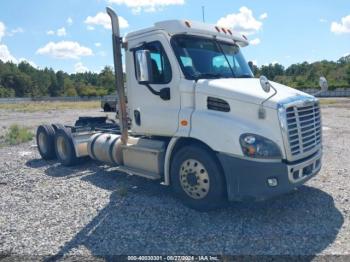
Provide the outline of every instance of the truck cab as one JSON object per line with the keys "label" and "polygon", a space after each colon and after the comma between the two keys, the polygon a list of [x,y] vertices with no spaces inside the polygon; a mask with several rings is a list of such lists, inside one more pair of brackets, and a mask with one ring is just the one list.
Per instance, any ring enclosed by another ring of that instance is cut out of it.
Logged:
{"label": "truck cab", "polygon": [[[91,133],[82,135],[74,134],[70,138],[74,147],[75,157],[88,155],[92,158],[117,165],[124,172],[158,180],[164,185],[173,187],[175,194],[186,204],[193,208],[204,210],[216,208],[226,201],[261,200],[288,192],[300,186],[319,172],[321,168],[322,146],[322,134],[320,104],[317,98],[284,85],[269,81],[265,77],[255,78],[243,55],[242,49],[249,44],[247,38],[228,29],[208,24],[183,20],[173,20],[156,23],[152,27],[130,33],[122,40],[119,35],[118,18],[114,11],[108,8],[112,23],[114,55],[121,133],[114,133],[105,129],[96,132],[96,127]],[[122,69],[121,46],[125,50],[126,86],[124,90]],[[327,81],[321,77],[320,84],[323,89],[327,88]],[[60,142],[58,133],[56,137],[56,148],[60,148]],[[129,97],[126,109],[125,97]],[[131,122],[128,130],[127,117]],[[56,150],[59,160],[61,153]]]}
{"label": "truck cab", "polygon": [[[315,97],[289,87],[273,82],[269,83],[276,89],[276,94],[263,104],[264,117],[258,117],[263,102],[273,94],[274,90],[266,92],[261,88],[260,80],[254,77],[242,53],[242,48],[249,44],[245,36],[233,33],[230,29],[189,21],[173,20],[156,23],[153,27],[128,34],[125,39],[126,49],[127,90],[132,121],[132,132],[137,134],[178,138],[188,138],[188,141],[197,141],[214,152],[228,184],[228,195],[230,199],[263,198],[300,185],[317,173],[321,166],[321,120],[319,102]],[[146,62],[147,80],[142,79],[136,63]],[[159,91],[169,89],[169,97],[162,99],[159,95]],[[146,51],[149,57],[139,62],[137,54]]]}

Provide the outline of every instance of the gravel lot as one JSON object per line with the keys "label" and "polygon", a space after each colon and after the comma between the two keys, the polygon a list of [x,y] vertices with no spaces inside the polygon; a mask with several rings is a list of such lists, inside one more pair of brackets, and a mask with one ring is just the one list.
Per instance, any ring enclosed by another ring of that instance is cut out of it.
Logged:
{"label": "gravel lot", "polygon": [[[73,168],[66,168],[53,161],[42,161],[34,145],[34,141],[13,147],[0,148],[0,261],[2,255],[57,255],[56,258],[78,255],[95,257],[122,254],[234,254],[284,254],[310,255],[331,254],[350,254],[350,160],[350,100],[342,100],[343,105],[334,104],[323,106],[324,144],[323,168],[319,175],[295,192],[274,199],[259,203],[233,203],[226,209],[205,213],[201,213],[184,207],[172,194],[170,189],[159,184],[145,179],[114,172],[112,168],[93,161]],[[57,111],[36,113],[22,113],[1,110],[0,115],[2,129],[0,134],[5,132],[5,128],[14,122],[34,128],[41,123],[61,122],[73,124],[78,115],[106,115],[96,110]]]}

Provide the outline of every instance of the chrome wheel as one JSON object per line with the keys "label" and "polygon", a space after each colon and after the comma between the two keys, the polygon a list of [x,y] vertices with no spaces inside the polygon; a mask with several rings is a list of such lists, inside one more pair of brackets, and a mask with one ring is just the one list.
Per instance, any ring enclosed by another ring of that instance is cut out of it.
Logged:
{"label": "chrome wheel", "polygon": [[57,139],[56,145],[57,147],[57,151],[61,159],[67,159],[68,157],[68,150],[67,145],[65,141],[64,137],[60,136]]}
{"label": "chrome wheel", "polygon": [[42,132],[41,131],[38,135],[38,146],[39,146],[41,151],[45,154],[48,152],[47,143],[47,139],[46,135]]}
{"label": "chrome wheel", "polygon": [[209,176],[207,171],[203,164],[197,160],[193,159],[188,159],[181,164],[180,171],[180,181],[182,188],[186,193],[188,195],[192,198],[197,199],[202,199],[208,194],[210,185]]}

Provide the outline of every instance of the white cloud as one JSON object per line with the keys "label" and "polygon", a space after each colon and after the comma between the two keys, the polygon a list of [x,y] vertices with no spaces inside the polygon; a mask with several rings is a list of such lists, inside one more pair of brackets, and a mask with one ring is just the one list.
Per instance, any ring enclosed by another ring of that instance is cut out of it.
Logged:
{"label": "white cloud", "polygon": [[101,47],[101,43],[100,42],[96,42],[94,45],[97,47]]}
{"label": "white cloud", "polygon": [[4,24],[4,22],[3,24],[0,20],[0,42],[2,38],[5,34],[6,28]]}
{"label": "white cloud", "polygon": [[70,17],[68,17],[66,21],[66,22],[69,26],[73,24],[73,19]]}
{"label": "white cloud", "polygon": [[79,62],[74,65],[74,69],[75,73],[83,73],[89,71],[89,69],[85,66],[84,66],[82,62]]}
{"label": "white cloud", "polygon": [[[96,16],[89,16],[85,19],[84,23],[88,25],[88,30],[94,30],[90,28],[89,27],[89,26],[94,25],[100,25],[104,27],[106,29],[110,29],[111,27],[111,21],[109,17],[106,13],[102,12],[100,12],[95,15]],[[120,16],[119,17],[119,24],[120,28],[127,28],[129,25],[127,21],[127,20]]]}
{"label": "white cloud", "polygon": [[324,23],[328,22],[329,21],[323,18],[321,18],[320,17],[319,22]]}
{"label": "white cloud", "polygon": [[112,4],[125,5],[130,8],[131,8],[133,13],[136,14],[140,13],[141,11],[148,12],[152,12],[161,11],[164,7],[172,5],[183,5],[185,2],[185,0],[109,0],[108,2]]}
{"label": "white cloud", "polygon": [[93,55],[93,53],[91,49],[87,47],[81,45],[77,42],[69,41],[62,41],[58,42],[50,42],[43,47],[39,48],[36,52],[37,54],[46,55],[52,56],[52,57],[60,59],[78,59],[82,56],[89,56]]}
{"label": "white cloud", "polygon": [[331,27],[331,31],[336,34],[341,34],[350,33],[350,15],[347,16],[342,18],[340,23],[334,22],[332,22]]}
{"label": "white cloud", "polygon": [[66,33],[66,30],[63,26],[62,28],[58,29],[56,33],[58,37],[59,36],[64,36],[68,33]]}
{"label": "white cloud", "polygon": [[4,61],[2,62],[7,62],[12,61],[13,63],[17,63],[17,59],[13,56],[11,54],[7,46],[3,44],[0,44],[0,60]]}
{"label": "white cloud", "polygon": [[55,35],[55,32],[52,30],[50,30],[45,33],[48,35]]}
{"label": "white cloud", "polygon": [[246,35],[253,34],[260,30],[262,26],[262,22],[259,21],[254,18],[252,10],[244,6],[239,9],[240,12],[227,15],[226,17],[223,17],[218,20],[217,25],[231,28],[236,31]]}
{"label": "white cloud", "polygon": [[257,60],[252,60],[253,65],[258,66],[258,64]]}
{"label": "white cloud", "polygon": [[249,42],[251,45],[257,45],[261,43],[261,40],[258,38],[256,38],[252,40]]}
{"label": "white cloud", "polygon": [[18,33],[23,33],[24,31],[24,29],[20,27],[18,27],[16,28],[11,30],[8,34],[10,36],[12,36]]}
{"label": "white cloud", "polygon": [[91,31],[95,30],[95,27],[89,25],[88,27],[87,25],[87,30]]}
{"label": "white cloud", "polygon": [[260,19],[263,20],[267,18],[268,18],[268,14],[266,12],[262,14],[259,16]]}
{"label": "white cloud", "polygon": [[67,34],[65,27],[64,27],[57,29],[56,33],[54,30],[50,30],[45,33],[48,35],[53,35],[62,36],[66,36]]}

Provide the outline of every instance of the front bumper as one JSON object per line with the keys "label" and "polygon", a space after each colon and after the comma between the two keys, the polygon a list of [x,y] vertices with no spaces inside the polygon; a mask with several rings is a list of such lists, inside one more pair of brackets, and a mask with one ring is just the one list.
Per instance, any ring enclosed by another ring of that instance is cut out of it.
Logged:
{"label": "front bumper", "polygon": [[[321,165],[322,152],[320,149],[319,151],[305,159],[300,161],[291,163],[277,162],[263,162],[253,161],[236,157],[221,153],[217,154],[225,175],[227,186],[228,199],[231,201],[254,200],[262,200],[289,192],[302,185],[320,171]],[[273,187],[268,184],[268,179],[273,178],[277,179],[278,185]]]}

